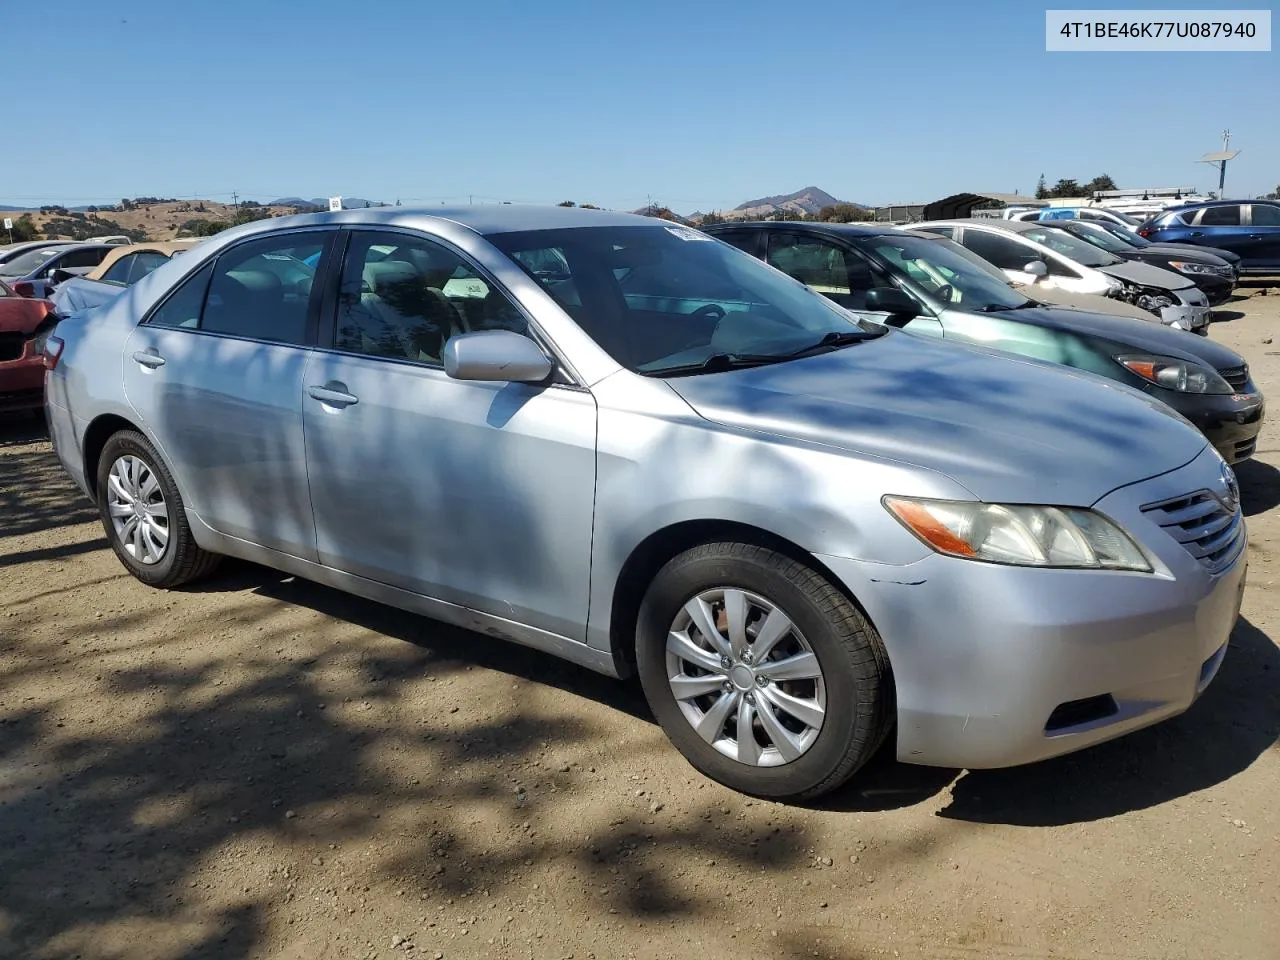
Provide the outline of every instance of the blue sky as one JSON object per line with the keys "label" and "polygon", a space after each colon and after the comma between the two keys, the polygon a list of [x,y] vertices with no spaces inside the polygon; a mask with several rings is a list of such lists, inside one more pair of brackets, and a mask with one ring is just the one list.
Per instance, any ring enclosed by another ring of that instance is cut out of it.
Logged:
{"label": "blue sky", "polygon": [[[652,0],[637,4],[570,0],[441,2],[437,0],[220,0],[214,2],[63,0],[53,8],[29,2],[7,11],[4,68],[9,121],[0,160],[0,203],[84,203],[144,195],[269,200],[281,195],[346,195],[413,203],[572,200],[629,209],[653,199],[680,212],[730,207],[748,199],[816,184],[839,197],[869,204],[928,200],[961,190],[1032,191],[1039,175],[1085,179],[1107,172],[1122,186],[1216,186],[1216,171],[1194,160],[1219,146],[1224,126],[1243,153],[1228,168],[1228,193],[1254,195],[1280,183],[1280,53],[1045,53],[1044,4],[927,2]],[[1199,9],[1248,6],[1197,0]]]}

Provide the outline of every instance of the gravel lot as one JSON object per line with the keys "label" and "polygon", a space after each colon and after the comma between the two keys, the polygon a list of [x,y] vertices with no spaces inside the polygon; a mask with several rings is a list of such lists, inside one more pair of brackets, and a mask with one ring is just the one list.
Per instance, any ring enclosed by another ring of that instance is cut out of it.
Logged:
{"label": "gravel lot", "polygon": [[[177,593],[155,593],[127,576],[107,547],[95,513],[64,478],[35,422],[0,422],[0,958],[618,958],[622,957],[1269,958],[1280,957],[1280,650],[1276,552],[1280,537],[1280,411],[1274,404],[1256,459],[1239,470],[1251,529],[1249,586],[1228,657],[1215,684],[1185,717],[1073,756],[1014,770],[974,773],[906,767],[882,756],[842,792],[811,809],[750,800],[703,780],[682,761],[650,719],[637,689],[477,634],[459,631],[247,564],[227,563],[213,579]],[[1280,288],[1252,284],[1211,332],[1248,358],[1264,391],[1280,402]]]}

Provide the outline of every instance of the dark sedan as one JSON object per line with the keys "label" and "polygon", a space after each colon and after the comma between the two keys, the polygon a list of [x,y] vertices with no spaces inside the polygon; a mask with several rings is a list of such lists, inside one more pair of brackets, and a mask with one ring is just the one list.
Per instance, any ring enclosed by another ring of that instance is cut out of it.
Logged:
{"label": "dark sedan", "polygon": [[1044,305],[1017,292],[997,269],[954,242],[933,234],[900,230],[893,227],[838,224],[752,222],[708,226],[705,232],[768,262],[860,316],[921,334],[968,342],[1085,370],[1130,386],[1158,398],[1196,425],[1225,459],[1233,464],[1252,456],[1264,414],[1264,398],[1251,379],[1246,361],[1232,350],[1191,333],[1144,321]]}
{"label": "dark sedan", "polygon": [[69,242],[63,245],[44,247],[27,251],[0,266],[0,278],[21,296],[41,299],[49,296],[63,277],[86,273],[101,262],[109,252],[117,248],[118,244]]}
{"label": "dark sedan", "polygon": [[1152,244],[1141,248],[1121,240],[1097,224],[1083,220],[1056,220],[1041,222],[1047,226],[1067,232],[1091,244],[1125,259],[1146,263],[1182,274],[1196,284],[1206,296],[1210,305],[1218,305],[1227,301],[1233,293],[1237,274],[1235,268],[1224,259],[1186,244]]}

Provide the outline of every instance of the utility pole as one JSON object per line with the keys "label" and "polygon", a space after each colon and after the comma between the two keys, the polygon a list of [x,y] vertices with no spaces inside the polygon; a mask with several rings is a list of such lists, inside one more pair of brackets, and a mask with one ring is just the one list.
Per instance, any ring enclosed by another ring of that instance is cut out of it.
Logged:
{"label": "utility pole", "polygon": [[234,190],[232,194],[233,200],[233,207],[234,205],[238,211],[238,194]]}
{"label": "utility pole", "polygon": [[1217,165],[1219,169],[1219,176],[1218,199],[1224,199],[1225,173],[1227,161],[1235,158],[1241,152],[1237,150],[1232,151],[1229,147],[1231,135],[1229,129],[1223,131],[1223,149],[1218,152],[1208,153],[1201,157],[1199,162],[1204,162]]}

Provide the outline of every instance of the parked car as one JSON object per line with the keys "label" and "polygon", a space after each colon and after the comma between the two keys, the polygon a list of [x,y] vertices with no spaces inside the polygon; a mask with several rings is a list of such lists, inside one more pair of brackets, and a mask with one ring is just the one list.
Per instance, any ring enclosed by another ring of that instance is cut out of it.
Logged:
{"label": "parked car", "polygon": [[97,266],[81,277],[72,277],[59,284],[50,297],[57,311],[65,316],[77,311],[100,305],[118,295],[122,290],[136,282],[169,259],[194,245],[199,240],[191,239],[133,244],[112,249]]}
{"label": "parked car", "polygon": [[1048,222],[1053,228],[1063,230],[1084,241],[1124,259],[1141,262],[1184,275],[1203,291],[1211,307],[1229,300],[1235,288],[1236,270],[1225,260],[1186,244],[1176,245],[1152,244],[1146,247],[1140,247],[1126,243],[1098,224],[1082,220],[1061,220]]}
{"label": "parked car", "polygon": [[1280,201],[1237,201],[1225,200],[1185,206],[1169,209],[1140,226],[1138,232],[1143,238],[1156,242],[1176,242],[1224,248],[1240,256],[1240,274],[1266,274],[1280,271]]}
{"label": "parked car", "polygon": [[1154,247],[1174,253],[1195,251],[1216,257],[1231,265],[1233,272],[1233,281],[1238,280],[1241,260],[1239,255],[1225,249],[1196,244],[1167,242],[1157,244],[1141,236],[1138,232],[1119,229],[1105,222],[1092,222],[1092,226],[1105,231],[1129,245],[1141,249]]}
{"label": "parked car", "polygon": [[28,251],[8,262],[0,265],[0,279],[8,283],[21,297],[47,298],[62,279],[86,273],[100,262],[117,245],[97,243],[67,243],[62,245],[46,247]]}
{"label": "parked car", "polygon": [[1143,221],[1118,211],[1103,207],[1085,206],[1082,207],[1049,207],[1032,210],[1019,211],[1008,219],[1020,221],[1055,221],[1076,219],[1095,222],[1104,221],[1134,232]]}
{"label": "parked car", "polygon": [[984,265],[973,253],[945,238],[930,233],[905,231],[886,225],[865,226],[841,224],[755,222],[708,226],[704,232],[758,257],[861,316],[921,334],[979,344],[1083,370],[1134,387],[1166,403],[1200,428],[1224,459],[1233,464],[1253,455],[1265,411],[1264,399],[1241,356],[1221,345],[1155,323],[1046,306],[1010,287],[997,268]]}
{"label": "parked car", "polygon": [[913,224],[912,228],[950,237],[1002,270],[1012,281],[1027,284],[1042,280],[1044,286],[1122,299],[1147,310],[1162,323],[1195,332],[1204,332],[1208,323],[1209,306],[1206,296],[1187,277],[1144,264],[1130,262],[1044,224],[1003,220],[960,219]]}
{"label": "parked car", "polygon": [[46,248],[65,246],[72,242],[67,240],[45,240],[22,241],[0,247],[0,271],[4,265],[16,258],[30,251]]}
{"label": "parked car", "polygon": [[20,297],[4,282],[0,280],[0,413],[19,411],[41,411],[44,401],[44,343],[57,320],[51,305],[45,300]]}
{"label": "parked car", "polygon": [[[1216,675],[1240,606],[1247,535],[1232,471],[1191,425],[1151,397],[1099,377],[862,321],[784,274],[687,226],[606,211],[502,205],[426,211],[364,209],[275,219],[236,227],[162,266],[101,309],[62,320],[48,343],[48,416],[57,457],[98,505],[109,541],[124,566],[142,582],[166,588],[198,579],[225,553],[548,651],[612,676],[637,672],[655,717],[685,756],[705,774],[740,790],[769,797],[816,796],[841,784],[894,732],[897,755],[910,762],[975,767],[1015,764],[1072,751],[1184,712]],[[267,264],[304,262],[320,254],[311,285],[288,287]]]}

